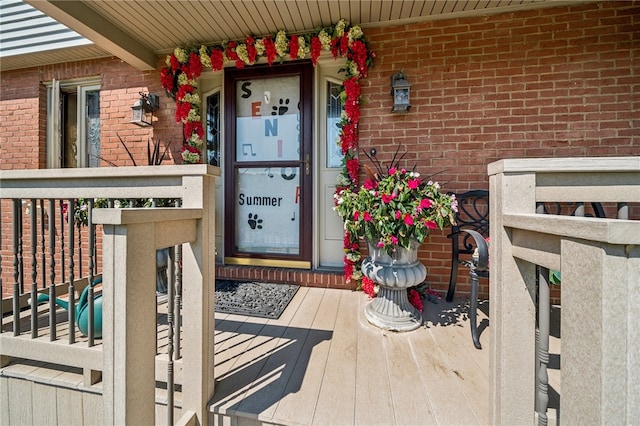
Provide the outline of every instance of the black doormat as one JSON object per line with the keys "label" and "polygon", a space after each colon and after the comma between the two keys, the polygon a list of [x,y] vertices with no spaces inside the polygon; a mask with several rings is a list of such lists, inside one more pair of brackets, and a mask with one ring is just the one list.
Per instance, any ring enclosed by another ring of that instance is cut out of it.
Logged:
{"label": "black doormat", "polygon": [[225,313],[275,319],[279,318],[282,313],[297,291],[299,287],[298,285],[279,284],[258,282],[246,282],[227,280],[216,280],[215,295],[215,310],[219,313]]}

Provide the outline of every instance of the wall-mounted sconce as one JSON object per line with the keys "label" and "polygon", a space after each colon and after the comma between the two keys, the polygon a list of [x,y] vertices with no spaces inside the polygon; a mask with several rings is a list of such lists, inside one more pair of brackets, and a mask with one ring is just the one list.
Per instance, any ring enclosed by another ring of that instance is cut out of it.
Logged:
{"label": "wall-mounted sconce", "polygon": [[153,126],[153,113],[159,109],[159,96],[154,94],[146,94],[140,91],[140,99],[131,107],[132,111],[132,118],[130,122],[142,127]]}
{"label": "wall-mounted sconce", "polygon": [[402,71],[394,73],[391,77],[391,94],[393,98],[393,102],[392,113],[402,112],[405,113],[409,111],[410,107],[410,87],[411,87]]}

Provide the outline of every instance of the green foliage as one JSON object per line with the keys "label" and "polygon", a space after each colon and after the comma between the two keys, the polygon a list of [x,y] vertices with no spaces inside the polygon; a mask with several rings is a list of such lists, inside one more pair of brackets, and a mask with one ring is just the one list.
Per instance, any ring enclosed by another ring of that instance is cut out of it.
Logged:
{"label": "green foliage", "polygon": [[425,182],[421,180],[418,173],[391,168],[386,176],[379,179],[368,179],[357,192],[345,188],[334,196],[336,204],[334,209],[345,223],[345,229],[351,236],[363,237],[392,253],[397,245],[408,248],[412,239],[421,243],[426,239],[432,229],[442,229],[454,223],[455,197],[442,193],[439,184],[431,181]]}

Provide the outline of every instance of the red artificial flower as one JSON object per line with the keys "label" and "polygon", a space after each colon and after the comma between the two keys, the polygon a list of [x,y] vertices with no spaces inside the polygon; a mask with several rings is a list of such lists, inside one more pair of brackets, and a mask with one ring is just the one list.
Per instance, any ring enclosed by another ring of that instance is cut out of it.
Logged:
{"label": "red artificial flower", "polygon": [[176,96],[176,100],[178,101],[182,101],[185,95],[194,92],[194,87],[188,84],[184,84],[179,86]]}
{"label": "red artificial flower", "polygon": [[330,45],[331,52],[334,59],[336,59],[338,55],[338,50],[339,46],[338,45],[339,39],[336,37],[331,40]]}
{"label": "red artificial flower", "polygon": [[174,54],[171,54],[170,56],[170,60],[171,70],[175,73],[180,67],[180,63],[177,58]]}
{"label": "red artificial flower", "polygon": [[358,181],[359,164],[357,158],[353,158],[346,161],[346,168],[349,176],[353,184],[353,185],[357,185]]}
{"label": "red artificial flower", "polygon": [[231,60],[236,61],[238,60],[238,56],[235,50],[238,44],[234,41],[230,41],[227,45],[225,52],[225,55]]}
{"label": "red artificial flower", "polygon": [[367,61],[368,57],[366,44],[360,40],[357,40],[352,43],[347,57],[351,60],[356,63],[359,73],[363,77],[367,77]]}
{"label": "red artificial flower", "polygon": [[360,216],[360,212],[356,210],[357,211],[354,211],[353,215],[353,219],[354,221],[358,221],[358,220]]}
{"label": "red artificial flower", "polygon": [[[188,144],[183,144],[182,148],[181,153],[184,153],[186,151],[196,154],[200,159],[201,155],[201,151],[198,149]],[[200,160],[196,161],[199,163],[202,161]]]}
{"label": "red artificial flower", "polygon": [[161,69],[160,78],[162,86],[167,92],[172,93],[174,89],[174,76],[173,72],[168,68],[166,67]]}
{"label": "red artificial flower", "polygon": [[367,277],[363,277],[362,280],[362,288],[363,292],[369,296],[369,298],[371,298],[375,297],[375,282],[370,279]]}
{"label": "red artificial flower", "polygon": [[316,36],[312,38],[311,43],[311,57],[313,65],[314,66],[316,66],[319,58],[321,54],[322,44],[319,37],[317,36]]}
{"label": "red artificial flower", "polygon": [[267,59],[268,64],[271,65],[274,61],[277,55],[277,51],[275,45],[275,44],[271,36],[270,36],[263,38],[263,44],[265,48],[265,52]]}
{"label": "red artificial flower", "polygon": [[235,61],[236,63],[236,68],[241,69],[243,69],[245,66],[245,62],[244,64],[243,60],[238,57],[237,57]]}
{"label": "red artificial flower", "polygon": [[408,297],[409,301],[411,304],[413,306],[421,312],[423,311],[423,303],[419,293],[414,289],[412,288],[408,290]]}
{"label": "red artificial flower", "polygon": [[212,66],[212,70],[215,71],[219,71],[223,69],[224,65],[224,53],[221,49],[214,48],[211,52],[210,58]]}
{"label": "red artificial flower", "polygon": [[373,219],[369,212],[367,211],[368,212],[364,212],[364,221],[368,222],[372,222],[373,220]]}
{"label": "red artificial flower", "polygon": [[183,144],[182,151],[188,151],[192,153],[200,154],[200,150],[188,144]]}
{"label": "red artificial flower", "polygon": [[186,102],[177,102],[176,105],[176,112],[175,114],[176,122],[180,122],[185,120],[189,113],[191,109],[191,104]]}
{"label": "red artificial flower", "polygon": [[340,41],[340,52],[343,57],[347,54],[349,46],[348,32],[345,31],[342,36],[341,40]]}
{"label": "red artificial flower", "polygon": [[257,51],[255,47],[255,38],[253,37],[246,37],[245,42],[247,47],[248,57],[249,63],[253,64],[256,60],[257,56]]}
{"label": "red artificial flower", "polygon": [[200,138],[204,138],[204,130],[202,124],[202,122],[198,121],[188,121],[184,123],[183,130],[183,134],[185,139],[189,139],[194,132]]}
{"label": "red artificial flower", "polygon": [[355,149],[357,145],[357,129],[355,125],[351,124],[347,124],[342,127],[341,132],[341,146],[342,154],[344,155],[351,149]]}
{"label": "red artificial flower", "polygon": [[299,41],[298,36],[294,34],[293,36],[292,34],[289,44],[289,50],[290,58],[292,59],[296,59],[298,54],[299,45]]}
{"label": "red artificial flower", "polygon": [[201,74],[203,69],[202,63],[198,54],[193,52],[190,54],[188,68],[186,74],[189,79],[194,79],[199,78]]}
{"label": "red artificial flower", "polygon": [[345,255],[344,257],[344,271],[345,279],[346,283],[350,283],[353,275],[354,267],[353,262],[351,262]]}

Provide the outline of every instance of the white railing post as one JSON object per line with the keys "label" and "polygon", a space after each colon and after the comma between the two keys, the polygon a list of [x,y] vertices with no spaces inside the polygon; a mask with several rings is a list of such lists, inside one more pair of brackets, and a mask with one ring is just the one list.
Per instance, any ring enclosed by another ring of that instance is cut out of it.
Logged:
{"label": "white railing post", "polygon": [[153,361],[156,353],[156,320],[154,227],[154,223],[139,223],[126,225],[104,225],[103,252],[103,319],[104,323],[103,338],[103,386],[104,424],[148,424],[155,415],[155,373]]}
{"label": "white railing post", "polygon": [[201,208],[204,216],[198,223],[196,243],[183,245],[183,308],[182,312],[183,322],[182,340],[183,386],[182,384],[183,411],[195,411],[200,425],[208,424],[208,404],[214,393],[214,347],[215,265],[215,177],[210,175],[184,177],[183,182],[186,191],[183,200],[183,208]]}
{"label": "white railing post", "polygon": [[[491,392],[489,396],[491,424],[499,425],[526,424],[534,422],[535,374],[533,367],[535,360],[535,266],[513,258],[511,235],[503,225],[502,213],[535,213],[535,173],[508,173],[501,169],[502,162],[490,164],[490,213],[491,221],[490,236],[491,240],[490,249],[491,272],[490,277],[490,374]],[[533,366],[529,369],[522,366]]]}
{"label": "white railing post", "polygon": [[640,372],[640,342],[638,328],[640,316],[635,305],[640,296],[640,245],[615,245],[581,240],[563,239],[561,246],[562,260],[562,353],[561,357],[562,391],[560,424],[629,424],[640,418]]}

